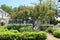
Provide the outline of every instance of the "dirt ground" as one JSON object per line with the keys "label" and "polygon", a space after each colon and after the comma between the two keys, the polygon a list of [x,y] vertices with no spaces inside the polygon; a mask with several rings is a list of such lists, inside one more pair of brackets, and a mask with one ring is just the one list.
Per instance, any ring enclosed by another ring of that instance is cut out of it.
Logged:
{"label": "dirt ground", "polygon": [[47,39],[45,40],[60,40],[59,38],[54,37],[51,33],[47,33]]}

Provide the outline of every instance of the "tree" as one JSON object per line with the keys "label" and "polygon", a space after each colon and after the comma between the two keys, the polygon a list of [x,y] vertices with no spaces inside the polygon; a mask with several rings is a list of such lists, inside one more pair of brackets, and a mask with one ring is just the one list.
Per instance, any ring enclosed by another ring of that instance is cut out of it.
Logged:
{"label": "tree", "polygon": [[45,4],[39,4],[37,5],[33,6],[35,7],[24,6],[20,6],[19,5],[18,10],[11,12],[11,18],[14,19],[20,19],[25,20],[29,20],[29,18],[32,18],[30,20],[32,20],[33,27],[34,27],[34,23],[36,20],[40,20],[41,22],[45,21],[43,22],[47,21],[45,22],[50,22],[50,20],[54,19],[56,15],[55,13],[56,12],[50,9],[48,8],[50,7],[43,5]]}
{"label": "tree", "polygon": [[8,6],[4,4],[3,5],[2,4],[0,8],[5,11],[9,13],[12,11],[12,7]]}
{"label": "tree", "polygon": [[45,16],[47,22],[49,22],[55,19],[56,15],[55,11],[51,10],[48,10],[46,14],[46,18]]}
{"label": "tree", "polygon": [[60,3],[60,0],[58,0],[59,1]]}
{"label": "tree", "polygon": [[[28,20],[30,15],[30,10],[33,8],[26,6],[19,6],[18,9],[14,9],[13,13],[12,11],[11,14],[12,15],[14,15],[14,12],[15,12],[17,16],[16,15],[16,19],[19,19]],[[13,18],[13,17],[12,16],[12,18]]]}
{"label": "tree", "polygon": [[16,10],[16,12],[14,11],[13,10],[10,14],[11,19],[17,19],[18,15],[17,17],[18,13]]}
{"label": "tree", "polygon": [[19,6],[18,8],[14,8],[12,12],[11,13],[11,18],[14,19],[19,19],[26,20],[30,20],[28,19],[32,20],[33,27],[34,27],[34,23],[36,20],[40,20],[41,22],[45,21],[43,22],[47,21],[45,22],[50,22],[50,20],[53,20],[55,18],[56,14],[56,12],[54,10],[50,9],[51,8],[43,4],[39,4],[37,5],[33,6],[35,7],[25,6]]}
{"label": "tree", "polygon": [[39,3],[42,4],[42,0],[39,0]]}
{"label": "tree", "polygon": [[15,7],[11,10],[14,11],[15,11],[15,12],[19,10],[17,9],[19,8]]}
{"label": "tree", "polygon": [[29,16],[29,12],[28,7],[24,6],[20,6],[18,7],[18,11],[21,15],[22,14],[22,16],[20,15],[18,15],[22,17],[23,20],[27,20]]}
{"label": "tree", "polygon": [[36,5],[34,9],[35,11],[34,15],[33,15],[35,19],[36,20],[40,20],[41,22],[46,21],[46,22],[50,22],[50,20],[54,19],[56,15],[56,12],[50,9],[49,8],[49,7],[44,5],[44,4],[40,5]]}
{"label": "tree", "polygon": [[49,7],[51,9],[56,9],[56,0],[44,0],[43,4],[44,2],[44,6],[45,5]]}

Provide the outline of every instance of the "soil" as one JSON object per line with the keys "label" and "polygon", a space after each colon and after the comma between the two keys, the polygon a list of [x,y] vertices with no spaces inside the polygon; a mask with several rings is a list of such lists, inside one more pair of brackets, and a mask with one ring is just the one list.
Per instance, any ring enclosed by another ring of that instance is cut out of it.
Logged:
{"label": "soil", "polygon": [[54,37],[51,33],[47,33],[47,39],[45,40],[60,40],[60,38],[58,38]]}

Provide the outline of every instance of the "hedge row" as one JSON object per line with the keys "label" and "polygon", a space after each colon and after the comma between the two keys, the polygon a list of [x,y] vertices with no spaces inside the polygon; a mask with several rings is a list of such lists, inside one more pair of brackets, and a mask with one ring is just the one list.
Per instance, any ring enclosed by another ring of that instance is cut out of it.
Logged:
{"label": "hedge row", "polygon": [[43,25],[40,25],[39,29],[40,27],[40,30],[45,31],[48,29],[54,28],[53,27],[53,26],[45,24],[41,24]]}
{"label": "hedge row", "polygon": [[46,38],[46,33],[42,32],[28,32],[16,33],[7,31],[5,32],[0,32],[0,40],[46,40],[47,36]]}
{"label": "hedge row", "polygon": [[19,29],[19,32],[39,32],[39,30],[36,30],[32,28],[27,27],[23,27]]}
{"label": "hedge row", "polygon": [[23,27],[28,27],[33,25],[31,24],[9,24],[11,25],[6,25],[6,27],[9,31],[11,29],[18,30]]}

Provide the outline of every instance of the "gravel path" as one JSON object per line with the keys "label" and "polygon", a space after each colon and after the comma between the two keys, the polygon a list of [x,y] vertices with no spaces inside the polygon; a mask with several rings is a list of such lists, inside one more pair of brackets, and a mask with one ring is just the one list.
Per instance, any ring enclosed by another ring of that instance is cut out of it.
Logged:
{"label": "gravel path", "polygon": [[60,40],[60,39],[54,37],[51,33],[47,33],[47,40]]}

